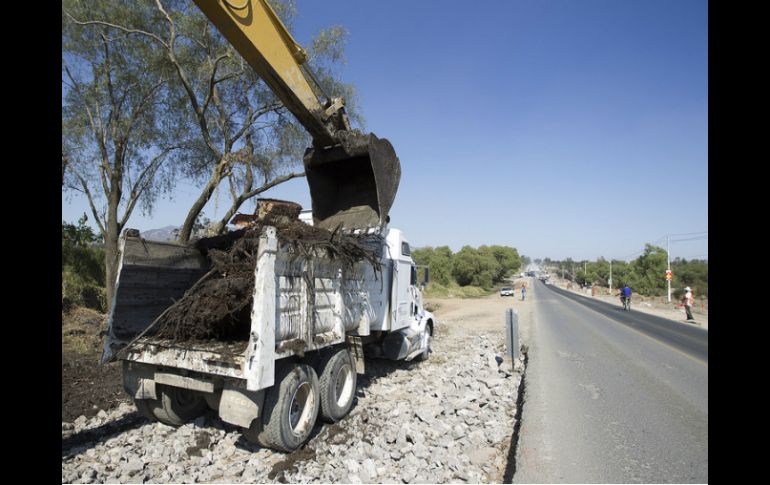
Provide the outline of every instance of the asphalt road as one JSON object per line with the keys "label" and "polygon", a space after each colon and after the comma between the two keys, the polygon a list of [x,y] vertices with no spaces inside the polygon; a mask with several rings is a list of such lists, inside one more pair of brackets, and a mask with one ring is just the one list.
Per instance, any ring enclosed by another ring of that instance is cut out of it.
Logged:
{"label": "asphalt road", "polygon": [[529,297],[536,299],[532,328],[514,483],[708,483],[708,330],[638,312],[624,312],[620,307],[583,297],[534,281]]}

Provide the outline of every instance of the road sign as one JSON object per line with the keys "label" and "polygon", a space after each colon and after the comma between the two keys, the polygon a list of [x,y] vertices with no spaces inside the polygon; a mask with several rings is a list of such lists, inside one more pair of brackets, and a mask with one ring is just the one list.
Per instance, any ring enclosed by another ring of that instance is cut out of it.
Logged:
{"label": "road sign", "polygon": [[671,279],[672,281],[672,271],[670,270],[666,270],[666,279],[670,281]]}

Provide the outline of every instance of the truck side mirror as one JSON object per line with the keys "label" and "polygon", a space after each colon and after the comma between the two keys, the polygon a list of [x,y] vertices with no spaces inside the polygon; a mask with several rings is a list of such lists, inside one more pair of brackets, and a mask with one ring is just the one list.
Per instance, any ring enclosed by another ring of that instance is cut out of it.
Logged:
{"label": "truck side mirror", "polygon": [[428,284],[430,280],[429,267],[425,266],[424,269],[423,285],[427,285]]}
{"label": "truck side mirror", "polygon": [[412,265],[411,268],[411,273],[410,284],[414,286],[416,286],[417,282],[417,270],[416,266]]}

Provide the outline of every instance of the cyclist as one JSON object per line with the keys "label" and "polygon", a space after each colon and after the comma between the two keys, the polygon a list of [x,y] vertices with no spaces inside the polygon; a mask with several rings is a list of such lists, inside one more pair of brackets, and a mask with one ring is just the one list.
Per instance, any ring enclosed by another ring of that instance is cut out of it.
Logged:
{"label": "cyclist", "polygon": [[632,291],[628,285],[626,285],[622,290],[622,297],[621,297],[624,305],[624,309],[629,310],[630,310],[631,296]]}

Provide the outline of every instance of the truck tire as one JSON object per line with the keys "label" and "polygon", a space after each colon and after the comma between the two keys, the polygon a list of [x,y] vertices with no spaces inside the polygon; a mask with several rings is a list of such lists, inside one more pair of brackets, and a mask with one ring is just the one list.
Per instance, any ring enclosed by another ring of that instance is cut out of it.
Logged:
{"label": "truck tire", "polygon": [[261,423],[253,423],[251,428],[244,430],[244,435],[247,439],[265,447],[287,452],[295,451],[309,438],[317,419],[319,408],[319,384],[316,372],[310,365],[304,364],[283,365],[276,369],[276,385],[267,389]]}
{"label": "truck tire", "polygon": [[342,419],[350,411],[355,395],[357,376],[352,357],[347,348],[342,348],[330,355],[320,366],[321,372],[319,380],[320,394],[320,411],[322,420],[329,423],[333,423]]}
{"label": "truck tire", "polygon": [[431,352],[430,344],[432,335],[432,326],[427,324],[426,324],[425,328],[427,343],[424,352],[415,357],[415,360],[420,361],[424,361],[428,360]]}
{"label": "truck tire", "polygon": [[203,396],[194,391],[165,385],[157,384],[156,391],[159,396],[157,400],[147,400],[150,408],[153,414],[158,421],[171,426],[180,426],[204,414],[207,410],[208,406]]}

